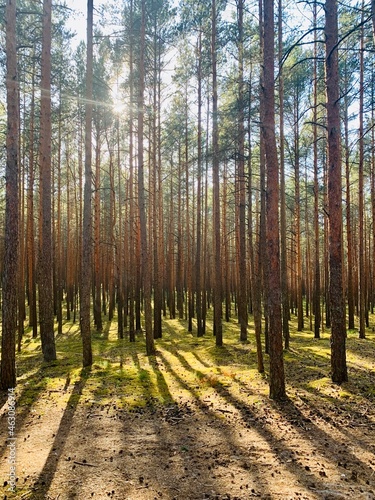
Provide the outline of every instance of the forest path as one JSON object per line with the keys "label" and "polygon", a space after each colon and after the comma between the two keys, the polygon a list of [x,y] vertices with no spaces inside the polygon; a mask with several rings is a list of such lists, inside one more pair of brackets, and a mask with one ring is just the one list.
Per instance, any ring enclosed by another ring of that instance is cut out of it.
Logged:
{"label": "forest path", "polygon": [[[189,336],[177,341],[171,337],[159,343],[157,357],[149,359],[133,351],[119,355],[120,350],[112,351],[102,348],[101,361],[89,372],[72,371],[68,378],[62,376],[63,371],[53,379],[34,372],[19,385],[16,431],[17,441],[17,493],[8,493],[6,481],[9,474],[6,419],[6,404],[2,407],[1,448],[2,458],[0,468],[3,498],[81,500],[93,499],[144,500],[165,499],[188,500],[211,499],[242,500],[254,498],[282,500],[303,499],[342,499],[375,500],[375,407],[373,398],[360,398],[359,394],[348,393],[320,378],[321,388],[308,393],[303,383],[288,386],[289,399],[281,404],[267,399],[267,381],[241,364],[241,356],[252,349],[251,345],[229,345],[220,351]],[[296,365],[291,378],[293,382],[310,372]],[[33,384],[33,400],[26,400],[27,384]],[[115,378],[113,370],[120,370],[122,377]],[[353,370],[359,364],[353,358]],[[128,405],[131,398],[136,404]]]}

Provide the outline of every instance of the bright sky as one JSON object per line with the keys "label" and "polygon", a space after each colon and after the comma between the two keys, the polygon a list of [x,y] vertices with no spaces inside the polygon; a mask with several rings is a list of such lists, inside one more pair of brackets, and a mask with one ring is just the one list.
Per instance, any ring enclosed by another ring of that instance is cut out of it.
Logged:
{"label": "bright sky", "polygon": [[77,38],[85,38],[86,20],[86,14],[87,2],[84,0],[65,0],[67,5],[70,9],[74,10],[74,15],[73,12],[68,23],[68,27],[79,34]]}
{"label": "bright sky", "polygon": [[[69,28],[73,31],[77,33],[75,41],[78,44],[79,41],[86,38],[86,23],[87,15],[86,17],[87,7],[87,0],[65,0],[67,6],[73,11],[67,24]],[[94,4],[94,24],[96,21],[95,8],[108,2],[104,0],[93,0]]]}

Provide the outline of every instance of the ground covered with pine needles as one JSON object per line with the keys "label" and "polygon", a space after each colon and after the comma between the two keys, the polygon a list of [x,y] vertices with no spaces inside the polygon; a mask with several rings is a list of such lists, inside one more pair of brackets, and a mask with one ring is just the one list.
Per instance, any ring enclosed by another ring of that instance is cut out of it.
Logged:
{"label": "ground covered with pine needles", "polygon": [[81,343],[77,324],[67,323],[61,336],[56,337],[58,361],[43,364],[39,339],[25,338],[17,363],[18,374],[16,428],[17,488],[15,493],[9,492],[7,409],[6,393],[1,398],[1,498],[72,500],[77,499],[165,499],[188,500],[211,499],[375,499],[375,333],[369,328],[366,340],[359,340],[357,331],[348,332],[348,352],[349,382],[339,387],[329,382],[330,356],[329,332],[323,333],[321,340],[314,340],[311,331],[298,332],[291,327],[291,349],[285,355],[288,400],[279,403],[269,400],[267,374],[259,375],[256,369],[255,338],[250,324],[249,342],[239,343],[239,326],[234,322],[224,324],[224,347],[216,347],[211,333],[200,339],[186,331],[186,321],[165,319],[163,325],[163,339],[157,341],[157,356],[146,358],[143,334],[139,333],[135,343],[117,339],[117,322],[106,323],[104,332],[93,334],[94,363],[91,370],[81,370]]}

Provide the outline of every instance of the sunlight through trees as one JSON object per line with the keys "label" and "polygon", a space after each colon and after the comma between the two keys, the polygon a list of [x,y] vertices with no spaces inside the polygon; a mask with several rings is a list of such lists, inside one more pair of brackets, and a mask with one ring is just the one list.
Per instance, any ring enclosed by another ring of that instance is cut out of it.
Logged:
{"label": "sunlight through trees", "polygon": [[225,328],[234,317],[238,324],[238,342],[255,344],[258,372],[269,371],[270,397],[279,400],[286,396],[283,356],[294,345],[290,320],[297,318],[297,331],[309,331],[317,341],[324,331],[331,331],[331,379],[338,384],[347,381],[346,332],[357,328],[360,339],[366,338],[375,304],[374,2],[338,4],[336,0],[304,2],[303,17],[297,15],[290,4],[270,0],[225,2],[142,0],[87,4],[87,32],[76,37],[69,29],[76,9],[61,2],[18,0],[16,17],[14,2],[8,0],[1,14],[5,51],[0,65],[6,88],[0,95],[2,140],[1,166],[6,181],[1,184],[2,326],[1,384],[4,388],[15,386],[15,349],[21,350],[30,328],[35,339],[40,335],[44,361],[58,361],[56,343],[66,322],[80,322],[84,367],[93,365],[91,342],[94,331],[105,335],[105,319],[117,322],[119,339],[137,340],[144,331],[148,356],[155,356],[166,318],[187,321],[187,332],[200,337],[211,334],[217,347],[225,346]]}

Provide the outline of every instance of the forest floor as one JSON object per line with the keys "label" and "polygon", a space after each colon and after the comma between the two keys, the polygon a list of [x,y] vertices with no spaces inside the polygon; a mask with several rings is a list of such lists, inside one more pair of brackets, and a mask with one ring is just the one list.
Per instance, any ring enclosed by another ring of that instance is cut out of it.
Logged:
{"label": "forest floor", "polygon": [[217,499],[223,500],[248,499],[375,499],[375,335],[370,327],[366,340],[358,340],[355,330],[348,333],[349,382],[339,386],[330,383],[329,332],[324,333],[321,340],[314,340],[312,333],[291,331],[291,350],[285,353],[285,363],[288,399],[280,404],[268,399],[267,375],[257,374],[255,346],[252,329],[247,343],[238,342],[238,327],[234,322],[224,325],[224,347],[216,348],[212,335],[197,338],[187,332],[185,321],[164,320],[163,340],[157,341],[157,356],[150,358],[145,357],[144,339],[140,333],[135,343],[117,339],[116,322],[107,323],[104,332],[93,334],[94,364],[90,371],[81,370],[81,344],[77,325],[65,324],[63,335],[57,337],[58,361],[43,364],[39,339],[25,338],[22,352],[18,357],[18,385],[16,391],[16,449],[17,487],[14,493],[9,491],[9,456],[7,418],[7,394],[2,395],[0,421],[0,474],[2,499],[71,500],[105,499],[134,500],[172,499],[181,500]]}

